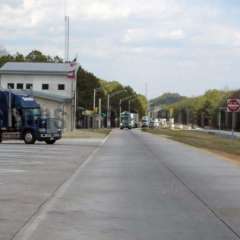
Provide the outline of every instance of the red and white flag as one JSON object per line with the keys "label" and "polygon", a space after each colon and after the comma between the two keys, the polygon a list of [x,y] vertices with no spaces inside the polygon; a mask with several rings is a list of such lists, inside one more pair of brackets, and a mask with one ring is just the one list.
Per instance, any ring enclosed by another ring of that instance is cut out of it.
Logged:
{"label": "red and white flag", "polygon": [[73,62],[69,63],[69,66],[68,75],[67,75],[69,79],[75,79],[76,78],[76,74],[78,66],[78,65],[75,59],[74,58]]}

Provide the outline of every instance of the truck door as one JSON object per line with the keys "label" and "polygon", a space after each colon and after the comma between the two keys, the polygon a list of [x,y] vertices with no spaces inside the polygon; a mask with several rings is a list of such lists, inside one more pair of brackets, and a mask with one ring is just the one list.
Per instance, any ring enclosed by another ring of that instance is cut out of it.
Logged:
{"label": "truck door", "polygon": [[21,129],[22,127],[22,111],[18,109],[14,108],[13,111],[13,125],[15,129]]}

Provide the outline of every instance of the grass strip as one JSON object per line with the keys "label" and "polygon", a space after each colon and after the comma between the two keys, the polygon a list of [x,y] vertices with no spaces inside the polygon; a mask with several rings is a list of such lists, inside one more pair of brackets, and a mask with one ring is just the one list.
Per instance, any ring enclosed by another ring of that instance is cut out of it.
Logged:
{"label": "grass strip", "polygon": [[165,136],[173,140],[175,140],[195,147],[207,149],[214,152],[223,153],[234,155],[237,157],[240,157],[240,140],[238,139],[232,139],[226,138],[213,134],[194,131],[181,130],[159,129],[143,129],[143,131],[158,135]]}
{"label": "grass strip", "polygon": [[63,134],[63,138],[103,138],[107,136],[111,131],[110,129],[105,129],[106,128],[102,129],[79,129],[75,130],[72,132],[67,132]]}

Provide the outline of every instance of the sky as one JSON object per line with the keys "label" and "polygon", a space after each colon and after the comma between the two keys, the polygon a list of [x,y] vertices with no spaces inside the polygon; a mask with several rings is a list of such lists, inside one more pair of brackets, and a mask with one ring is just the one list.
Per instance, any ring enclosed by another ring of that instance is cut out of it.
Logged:
{"label": "sky", "polygon": [[111,81],[116,80],[123,84],[132,86],[136,91],[145,94],[147,85],[148,98],[152,98],[167,92],[177,92],[183,95],[192,96],[203,94],[206,90],[215,88],[220,89],[240,89],[240,0],[234,0],[102,0],[64,0],[45,0],[0,0],[0,48],[6,50],[12,54],[18,52],[26,54],[35,48],[47,54],[64,56],[64,14],[70,15],[70,51],[71,59],[78,55],[78,60],[83,67],[100,78]]}

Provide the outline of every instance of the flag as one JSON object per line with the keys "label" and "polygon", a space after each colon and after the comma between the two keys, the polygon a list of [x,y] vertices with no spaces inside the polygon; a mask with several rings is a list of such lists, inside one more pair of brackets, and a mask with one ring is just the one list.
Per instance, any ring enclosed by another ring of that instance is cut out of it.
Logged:
{"label": "flag", "polygon": [[76,74],[78,63],[77,65],[77,60],[76,58],[71,62],[69,64],[69,68],[68,73],[67,75],[69,79],[74,79],[76,78]]}

